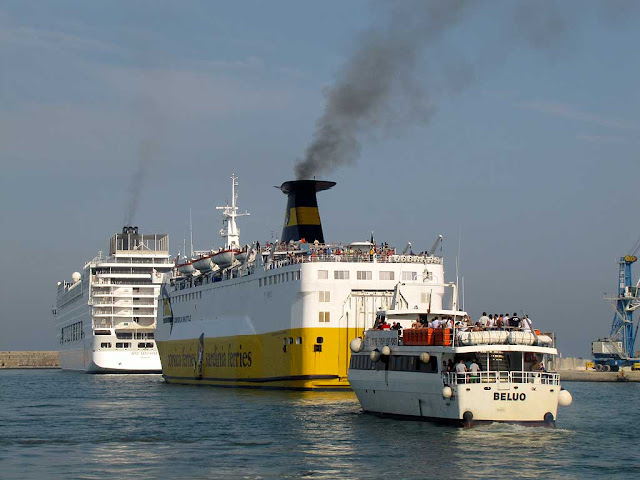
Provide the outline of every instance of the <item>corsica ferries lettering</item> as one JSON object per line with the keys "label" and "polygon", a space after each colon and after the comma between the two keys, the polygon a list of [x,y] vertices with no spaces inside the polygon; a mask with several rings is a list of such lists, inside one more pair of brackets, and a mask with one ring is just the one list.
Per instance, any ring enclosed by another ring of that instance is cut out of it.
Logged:
{"label": "corsica ferries lettering", "polygon": [[226,349],[222,346],[216,344],[214,347],[214,351],[205,354],[205,365],[208,367],[252,367],[252,351],[242,351],[242,346],[240,345],[237,350],[232,350],[232,345],[229,343]]}
{"label": "corsica ferries lettering", "polygon": [[[208,367],[252,367],[252,351],[242,351],[242,346],[240,345],[237,350],[233,350],[230,343],[225,350],[223,346],[214,345],[214,352],[205,353],[204,358],[205,365]],[[168,354],[168,362],[170,367],[192,367],[196,365],[197,353],[182,353],[178,354]]]}

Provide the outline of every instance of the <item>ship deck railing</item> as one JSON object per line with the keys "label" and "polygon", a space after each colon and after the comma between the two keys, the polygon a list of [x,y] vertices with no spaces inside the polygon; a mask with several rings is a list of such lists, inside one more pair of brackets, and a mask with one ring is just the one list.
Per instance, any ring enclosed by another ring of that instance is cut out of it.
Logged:
{"label": "ship deck railing", "polygon": [[319,254],[313,253],[311,254],[293,255],[287,258],[275,260],[270,264],[268,264],[267,269],[277,268],[289,265],[304,263],[327,262],[366,263],[398,263],[441,264],[443,260],[439,257],[433,257],[421,255],[384,255],[378,254],[374,255],[362,254]]}
{"label": "ship deck railing", "polygon": [[558,373],[548,372],[516,371],[480,371],[476,373],[472,372],[459,373],[451,372],[443,373],[445,383],[450,385],[461,384],[487,383],[492,384],[536,384],[559,385],[560,379]]}

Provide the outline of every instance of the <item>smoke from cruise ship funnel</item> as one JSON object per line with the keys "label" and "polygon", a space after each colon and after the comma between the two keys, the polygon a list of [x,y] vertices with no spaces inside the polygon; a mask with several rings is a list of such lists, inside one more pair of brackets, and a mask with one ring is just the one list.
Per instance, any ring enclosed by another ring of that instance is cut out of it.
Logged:
{"label": "smoke from cruise ship funnel", "polygon": [[140,126],[140,136],[137,153],[137,162],[130,181],[128,189],[128,200],[125,208],[124,225],[131,225],[133,221],[138,208],[141,194],[144,190],[147,178],[152,169],[155,157],[157,157],[164,129],[163,117],[156,103],[150,97],[146,96],[137,100],[134,105],[135,112]]}
{"label": "smoke from cruise ship funnel", "polygon": [[413,75],[414,67],[419,52],[423,46],[459,22],[468,3],[464,0],[412,1],[405,0],[390,4],[390,9],[381,25],[370,29],[362,34],[354,53],[337,76],[336,83],[325,92],[326,102],[324,112],[317,123],[311,144],[307,147],[304,158],[295,165],[296,179],[312,178],[316,174],[328,172],[339,166],[354,163],[359,155],[360,149],[357,135],[374,127],[397,127],[415,119],[427,121],[431,112],[428,96]]}
{"label": "smoke from cruise ship funnel", "polygon": [[[585,25],[584,19],[592,15],[608,27],[637,20],[638,2],[585,1],[578,11],[567,2],[556,1],[540,2],[515,1],[503,3],[463,0],[399,0],[394,2],[373,3],[382,7],[381,22],[360,35],[353,53],[336,76],[335,83],[326,90],[324,111],[317,122],[315,131],[302,159],[294,167],[296,179],[312,178],[316,175],[331,172],[334,168],[355,163],[360,153],[359,135],[373,133],[387,135],[408,124],[427,123],[435,111],[437,97],[460,92],[475,82],[480,72],[493,72],[506,58],[510,50],[521,47],[544,51],[553,58],[572,43],[568,37]],[[475,21],[483,15],[492,17],[485,35],[470,39],[465,37],[449,39],[449,35],[459,35],[466,23]],[[467,50],[459,52],[460,44]]]}
{"label": "smoke from cruise ship funnel", "polygon": [[282,192],[288,196],[285,218],[281,239],[282,242],[297,241],[304,239],[308,244],[317,241],[324,244],[324,239],[317,201],[317,192],[330,189],[337,184],[335,182],[327,181],[305,180],[299,180],[285,182],[279,187]]}

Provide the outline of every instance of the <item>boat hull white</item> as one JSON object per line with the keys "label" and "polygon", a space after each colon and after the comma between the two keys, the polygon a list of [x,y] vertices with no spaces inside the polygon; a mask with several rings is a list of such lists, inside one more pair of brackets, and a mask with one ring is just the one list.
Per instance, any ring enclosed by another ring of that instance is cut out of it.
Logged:
{"label": "boat hull white", "polygon": [[[361,404],[364,411],[378,413],[427,419],[465,426],[483,422],[500,422],[539,425],[551,425],[557,416],[558,399],[561,386],[536,383],[511,384],[491,383],[475,383],[451,385],[453,395],[446,399],[442,394],[445,383],[440,374],[427,374],[404,372],[399,372],[392,375],[385,371],[374,372],[349,370],[349,381]],[[426,374],[435,378],[424,379]]]}

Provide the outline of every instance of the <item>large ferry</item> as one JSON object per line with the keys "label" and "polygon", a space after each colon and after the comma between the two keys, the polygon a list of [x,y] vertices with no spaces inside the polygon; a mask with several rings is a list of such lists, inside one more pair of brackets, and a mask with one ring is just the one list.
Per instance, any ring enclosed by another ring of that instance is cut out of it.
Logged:
{"label": "large ferry", "polygon": [[[367,331],[364,338],[354,338],[350,345],[352,352],[348,377],[364,411],[445,422],[467,427],[478,423],[497,422],[555,426],[558,405],[565,406],[571,404],[572,398],[569,392],[561,388],[559,374],[548,370],[557,353],[553,334],[543,334],[532,328],[527,319],[522,326],[491,328],[470,324],[464,312],[441,309],[441,298],[435,297],[434,308],[407,309],[394,304],[390,310],[378,312],[378,328]],[[405,289],[406,298],[415,298],[418,292]],[[392,323],[395,329],[386,329]],[[435,320],[436,328],[430,326]]]}
{"label": "large ferry", "polygon": [[[180,260],[172,274],[166,276],[159,304],[159,317],[156,337],[165,380],[172,383],[268,388],[307,389],[348,389],[349,341],[373,326],[378,310],[389,308],[393,299],[407,308],[426,308],[432,296],[445,287],[442,258],[435,253],[442,240],[439,236],[430,251],[414,254],[409,243],[401,253],[385,243],[379,244],[373,239],[343,244],[325,243],[317,202],[316,193],[334,187],[334,182],[310,180],[288,181],[279,187],[288,198],[282,235],[279,242],[242,247],[237,226],[237,178],[232,176],[232,204],[223,207],[223,246],[186,261]],[[418,285],[423,289],[417,299],[404,297],[404,288]]]}
{"label": "large ferry", "polygon": [[71,282],[57,282],[57,305],[53,312],[56,320],[60,346],[59,351],[60,363],[62,370],[73,370],[91,373],[161,373],[161,365],[154,338],[157,314],[157,302],[163,275],[174,267],[169,254],[169,239],[167,234],[140,234],[137,227],[125,226],[121,232],[111,236],[108,256],[104,257],[101,252],[84,266],[82,272],[73,272]]}

